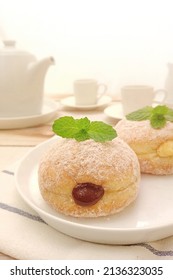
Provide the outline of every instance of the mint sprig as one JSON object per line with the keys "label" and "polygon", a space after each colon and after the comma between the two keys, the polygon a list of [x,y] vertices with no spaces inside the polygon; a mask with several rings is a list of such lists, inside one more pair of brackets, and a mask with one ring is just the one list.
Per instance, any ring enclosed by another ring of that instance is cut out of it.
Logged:
{"label": "mint sprig", "polygon": [[54,121],[52,128],[55,134],[56,134],[64,138],[69,138],[74,139],[78,141],[84,141],[90,139],[92,139],[97,142],[103,142],[110,141],[115,138],[117,134],[115,130],[112,126],[105,123],[101,121],[90,121],[87,117],[79,119],[74,119],[73,117],[69,116],[64,116]]}
{"label": "mint sprig", "polygon": [[143,108],[131,113],[125,116],[129,120],[135,121],[150,120],[150,123],[153,128],[158,129],[163,128],[166,124],[167,121],[173,122],[173,109],[170,108],[164,105],[159,105],[155,107],[149,106],[147,106]]}

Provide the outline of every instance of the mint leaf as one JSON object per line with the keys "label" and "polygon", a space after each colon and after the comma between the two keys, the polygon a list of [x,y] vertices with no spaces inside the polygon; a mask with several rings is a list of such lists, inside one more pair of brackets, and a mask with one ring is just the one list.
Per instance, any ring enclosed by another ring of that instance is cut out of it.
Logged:
{"label": "mint leaf", "polygon": [[165,116],[166,120],[172,122],[173,122],[173,109],[168,108],[168,111],[166,115]]}
{"label": "mint leaf", "polygon": [[167,106],[163,105],[159,105],[155,107],[152,109],[152,114],[157,114],[164,115],[168,113],[169,108]]}
{"label": "mint leaf", "polygon": [[140,121],[149,119],[151,115],[153,108],[149,106],[147,106],[143,108],[133,112],[127,115],[126,116],[127,119],[130,120]]}
{"label": "mint leaf", "polygon": [[62,117],[54,121],[52,128],[55,133],[60,136],[66,138],[73,138],[75,134],[79,132],[79,129],[74,118],[69,116],[64,116],[66,117]]}
{"label": "mint leaf", "polygon": [[80,131],[76,133],[73,138],[77,140],[78,141],[84,141],[90,139],[90,138],[87,131],[84,129],[80,129],[82,130],[78,130]]}
{"label": "mint leaf", "polygon": [[138,121],[146,120],[150,120],[150,123],[152,127],[156,129],[163,128],[166,124],[167,121],[173,122],[173,109],[170,108],[165,105],[159,105],[155,107],[147,106],[143,108],[131,113],[126,116],[127,120]]}
{"label": "mint leaf", "polygon": [[84,141],[90,139],[92,139],[97,142],[102,142],[109,141],[116,137],[117,136],[116,132],[113,128],[113,127],[105,123],[100,121],[96,121],[90,122],[90,121],[87,117],[79,119],[75,119],[72,117],[65,116],[58,119],[54,121],[52,128],[54,132],[55,133],[60,136],[64,138],[70,138],[75,139],[78,141]]}
{"label": "mint leaf", "polygon": [[153,114],[150,119],[150,123],[152,127],[156,129],[163,128],[165,126],[166,122],[166,117],[165,119],[164,115],[160,114]]}
{"label": "mint leaf", "polygon": [[90,121],[86,116],[85,118],[77,119],[75,121],[78,128],[81,129],[88,130],[90,125]]}
{"label": "mint leaf", "polygon": [[169,115],[165,115],[166,120],[172,122],[173,122],[173,116]]}
{"label": "mint leaf", "polygon": [[104,123],[100,121],[93,121],[92,123],[91,121],[90,129],[89,127],[88,133],[91,139],[92,139],[97,142],[101,142],[110,141],[116,137],[117,135],[116,131],[114,130],[112,126]]}

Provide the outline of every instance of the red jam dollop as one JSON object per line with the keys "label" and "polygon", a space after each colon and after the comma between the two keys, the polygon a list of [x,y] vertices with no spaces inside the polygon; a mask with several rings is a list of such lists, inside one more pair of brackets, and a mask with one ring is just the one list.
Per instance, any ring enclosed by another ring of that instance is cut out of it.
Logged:
{"label": "red jam dollop", "polygon": [[101,199],[104,194],[104,190],[102,186],[90,183],[80,183],[75,186],[72,191],[72,196],[76,204],[80,205],[81,206],[90,206],[95,204]]}

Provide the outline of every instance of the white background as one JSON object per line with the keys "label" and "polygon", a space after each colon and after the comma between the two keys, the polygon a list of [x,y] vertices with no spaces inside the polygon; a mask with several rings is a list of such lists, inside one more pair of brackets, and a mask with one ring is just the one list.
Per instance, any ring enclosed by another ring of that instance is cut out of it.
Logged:
{"label": "white background", "polygon": [[122,85],[131,84],[147,84],[152,85],[156,89],[164,86],[164,82],[167,74],[167,62],[173,62],[173,17],[172,0],[43,0],[0,0],[0,40],[7,39],[16,39],[18,48],[30,51],[39,58],[51,55],[56,59],[56,65],[50,67],[45,79],[45,91],[48,93],[68,93],[73,91],[73,80],[80,78],[96,78],[98,81],[107,83],[109,91],[112,95],[118,94]]}

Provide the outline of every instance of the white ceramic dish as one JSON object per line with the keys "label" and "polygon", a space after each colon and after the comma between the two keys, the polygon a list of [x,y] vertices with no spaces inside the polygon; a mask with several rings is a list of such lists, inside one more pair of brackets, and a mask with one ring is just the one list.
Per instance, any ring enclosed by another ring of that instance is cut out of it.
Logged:
{"label": "white ceramic dish", "polygon": [[72,96],[65,98],[60,101],[61,104],[66,107],[78,109],[83,110],[91,110],[104,106],[108,105],[111,101],[112,100],[110,96],[106,96],[106,95],[104,96],[99,99],[97,104],[88,106],[76,105],[75,102],[75,98]]}
{"label": "white ceramic dish", "polygon": [[111,105],[104,109],[104,112],[106,116],[116,119],[122,119],[124,115],[123,114],[122,103],[120,102],[116,102],[116,103]]}
{"label": "white ceramic dish", "polygon": [[46,223],[59,231],[71,236],[88,241],[107,244],[132,244],[153,241],[167,237],[173,234],[173,209],[172,205],[173,189],[173,175],[161,176],[143,175],[142,178],[139,195],[135,202],[121,212],[112,216],[97,218],[74,218],[63,215],[56,212],[43,200],[38,187],[38,178],[37,174],[40,158],[49,145],[58,140],[57,135],[51,139],[37,146],[22,159],[19,165],[15,175],[16,186],[19,193],[26,203],[34,209]]}
{"label": "white ceramic dish", "polygon": [[11,118],[13,117],[7,118],[8,117],[2,118],[0,118],[0,129],[14,129],[32,127],[37,126],[45,123],[49,121],[55,117],[58,109],[57,103],[51,100],[45,99],[43,103],[43,107],[42,112],[40,115],[35,115],[29,116],[17,117]]}

